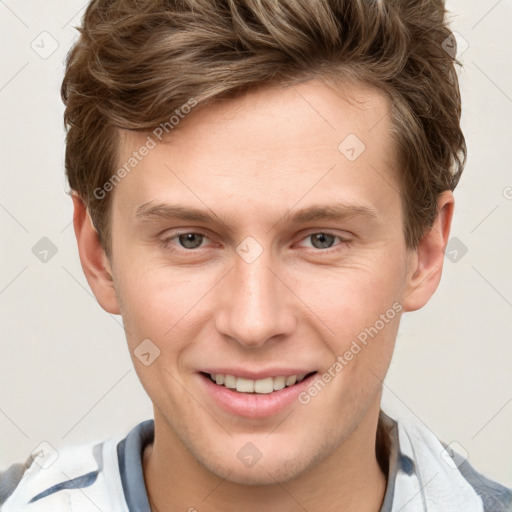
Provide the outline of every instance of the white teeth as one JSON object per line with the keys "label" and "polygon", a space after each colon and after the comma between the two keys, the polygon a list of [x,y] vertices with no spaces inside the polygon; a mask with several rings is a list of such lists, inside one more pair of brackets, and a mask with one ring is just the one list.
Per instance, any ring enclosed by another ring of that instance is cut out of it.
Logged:
{"label": "white teeth", "polygon": [[297,378],[298,377],[294,375],[292,376],[287,377],[285,382],[286,386],[290,386],[296,383]]}
{"label": "white teeth", "polygon": [[254,392],[254,388],[255,382],[254,380],[247,379],[239,377],[236,382],[236,390],[239,392],[245,392],[252,393]]}
{"label": "white teeth", "polygon": [[273,379],[274,378],[270,377],[269,378],[261,379],[255,381],[254,388],[254,392],[259,393],[263,393],[265,394],[270,393],[274,391],[273,386]]}
{"label": "white teeth", "polygon": [[225,387],[232,389],[235,389],[236,387],[236,377],[235,377],[232,375],[225,375],[224,383]]}
{"label": "white teeth", "polygon": [[278,376],[280,377],[275,377],[273,380],[273,387],[275,391],[279,390],[284,389],[285,385],[286,378],[283,376]]}
{"label": "white teeth", "polygon": [[256,380],[248,379],[227,374],[210,374],[212,380],[219,385],[223,385],[228,388],[244,393],[251,393],[268,394],[274,391],[278,391],[303,381],[307,373],[297,374],[298,375],[270,377]]}

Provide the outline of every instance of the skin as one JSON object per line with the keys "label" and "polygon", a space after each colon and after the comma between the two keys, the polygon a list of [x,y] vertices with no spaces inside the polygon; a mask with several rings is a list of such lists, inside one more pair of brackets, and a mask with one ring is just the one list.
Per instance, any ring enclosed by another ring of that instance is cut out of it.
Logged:
{"label": "skin", "polygon": [[[427,303],[439,284],[454,205],[453,193],[446,191],[439,198],[437,219],[415,250],[406,249],[398,179],[390,132],[389,102],[379,91],[362,88],[349,90],[359,102],[351,103],[318,80],[286,88],[264,87],[234,99],[193,111],[165,143],[158,144],[112,192],[112,254],[107,258],[82,201],[75,194],[75,229],[83,270],[95,295],[105,311],[122,315],[135,370],[154,405],[155,441],[144,453],[144,476],[153,510],[243,511],[379,511],[387,483],[375,457],[375,439],[383,381],[390,363],[401,315],[397,314],[307,406],[297,402],[267,418],[244,418],[222,410],[205,392],[197,372],[206,367],[274,368],[278,366],[313,369],[322,374],[348,349],[361,331],[372,325],[396,302],[404,312],[417,310]],[[355,205],[368,207],[374,216],[354,215],[338,219],[315,219],[303,224],[291,223],[286,215],[303,208],[322,205]],[[212,223],[153,216],[137,217],[138,208],[159,204],[201,209],[213,215]],[[146,140],[147,134],[122,132],[119,166]],[[352,163],[337,148],[348,134],[356,134],[367,149]],[[133,353],[143,339],[149,339],[160,349],[160,356],[145,367]],[[237,246],[250,235],[263,251],[251,264],[238,255]],[[250,469],[241,463],[236,453],[250,441],[263,455]],[[196,249],[186,248],[176,233],[205,232]],[[333,235],[322,247],[311,235],[328,232]]]}

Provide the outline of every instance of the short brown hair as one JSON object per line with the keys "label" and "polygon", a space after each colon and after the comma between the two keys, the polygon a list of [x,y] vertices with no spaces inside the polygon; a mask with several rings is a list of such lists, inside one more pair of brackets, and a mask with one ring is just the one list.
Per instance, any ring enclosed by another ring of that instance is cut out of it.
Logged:
{"label": "short brown hair", "polygon": [[69,52],[66,71],[62,86],[67,132],[65,165],[70,188],[77,192],[88,207],[102,243],[108,254],[110,245],[109,196],[98,198],[94,191],[110,180],[118,164],[119,128],[147,132],[164,123],[192,99],[200,106],[217,99],[232,98],[260,84],[292,84],[318,78],[330,83],[359,83],[381,89],[390,99],[394,138],[399,162],[405,240],[408,248],[415,248],[437,214],[437,198],[442,191],[455,188],[466,161],[466,145],[460,126],[461,104],[454,52],[445,51],[447,41],[455,42],[446,22],[446,12],[443,0],[93,0],[85,11],[78,41]]}

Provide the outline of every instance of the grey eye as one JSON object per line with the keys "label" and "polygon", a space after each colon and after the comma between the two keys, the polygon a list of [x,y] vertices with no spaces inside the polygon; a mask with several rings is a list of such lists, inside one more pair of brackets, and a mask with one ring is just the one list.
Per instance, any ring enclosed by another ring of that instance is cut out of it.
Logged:
{"label": "grey eye", "polygon": [[316,233],[318,234],[310,235],[310,238],[313,246],[318,249],[331,248],[334,242],[337,237],[326,233]]}
{"label": "grey eye", "polygon": [[194,249],[199,247],[204,239],[204,235],[197,233],[185,233],[187,234],[182,234],[178,236],[179,243],[183,247],[187,249]]}

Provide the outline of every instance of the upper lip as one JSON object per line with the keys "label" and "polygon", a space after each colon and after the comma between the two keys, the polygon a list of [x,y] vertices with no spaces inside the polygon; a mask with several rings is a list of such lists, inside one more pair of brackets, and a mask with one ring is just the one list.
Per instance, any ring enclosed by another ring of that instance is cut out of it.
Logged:
{"label": "upper lip", "polygon": [[215,375],[219,374],[228,375],[232,375],[236,377],[240,377],[253,380],[258,380],[271,377],[286,376],[284,377],[303,374],[307,374],[317,371],[306,368],[278,368],[262,370],[252,370],[237,368],[228,368],[223,367],[215,369],[211,368],[201,370],[201,372]]}

